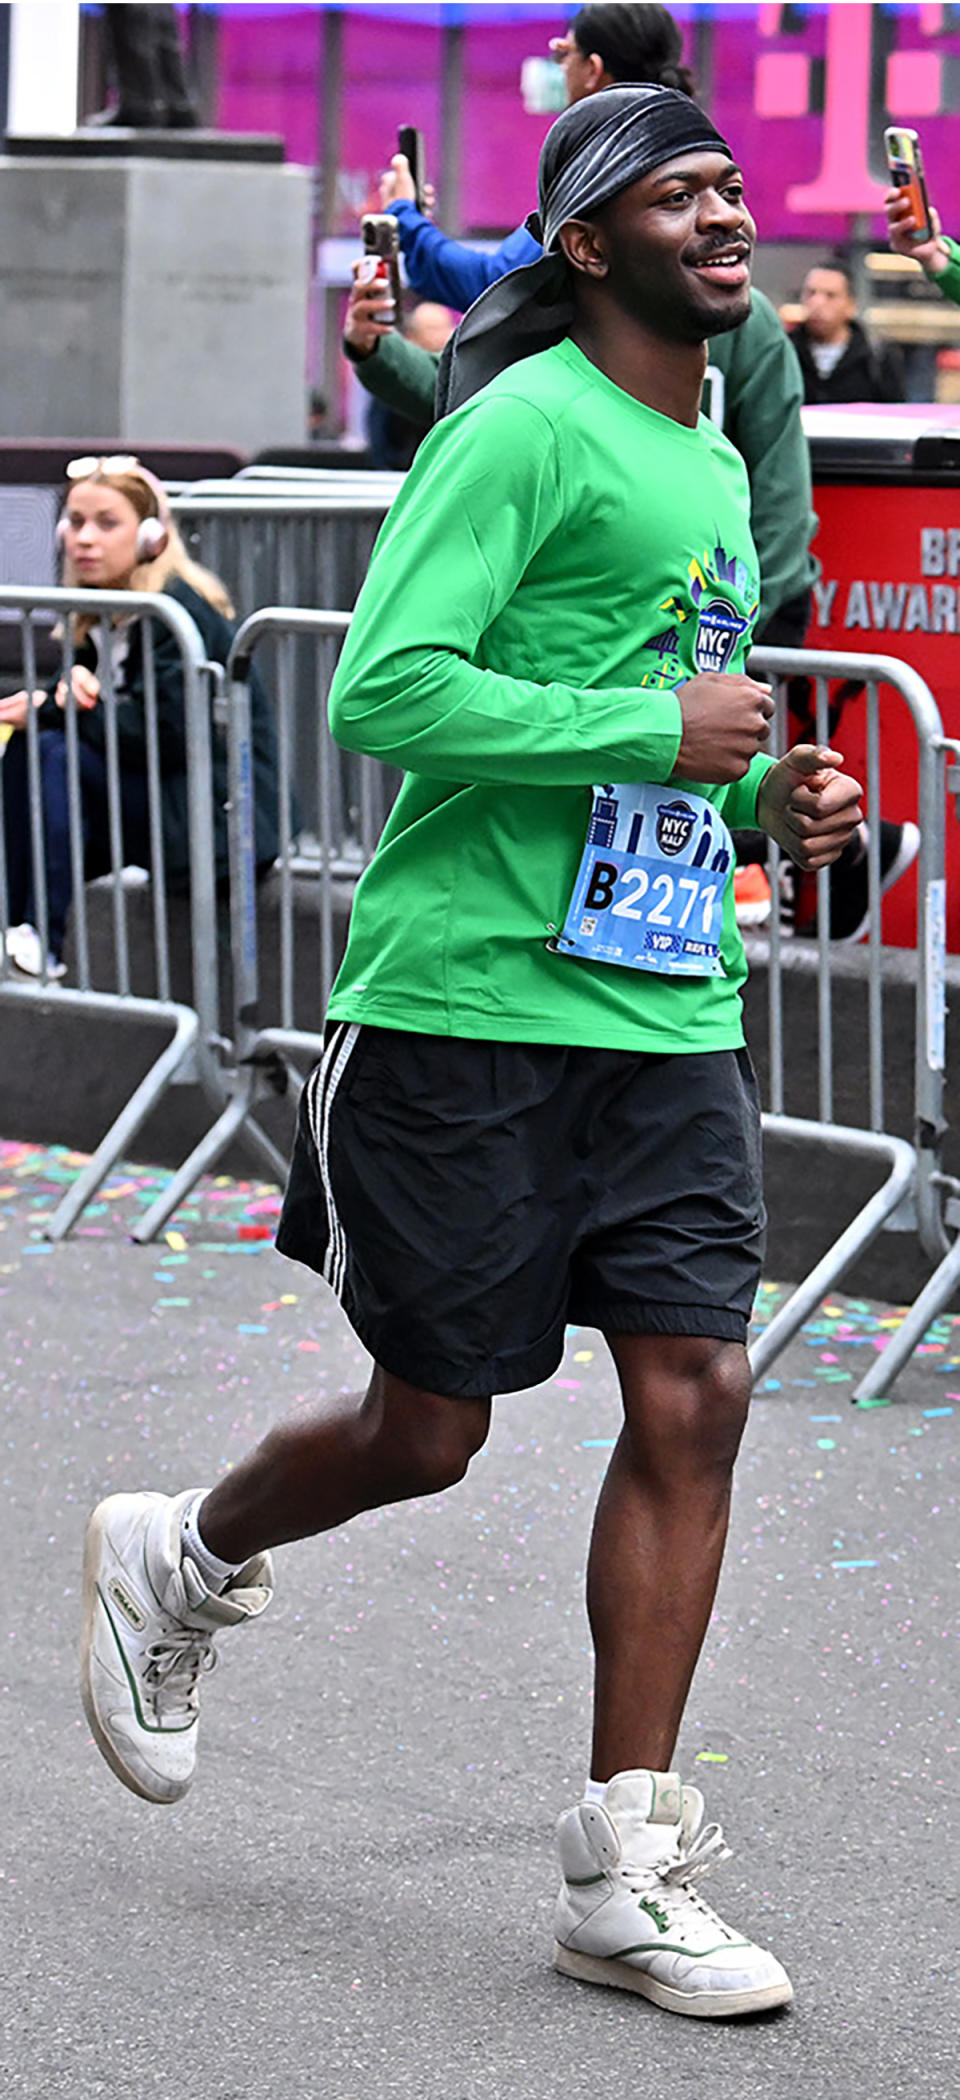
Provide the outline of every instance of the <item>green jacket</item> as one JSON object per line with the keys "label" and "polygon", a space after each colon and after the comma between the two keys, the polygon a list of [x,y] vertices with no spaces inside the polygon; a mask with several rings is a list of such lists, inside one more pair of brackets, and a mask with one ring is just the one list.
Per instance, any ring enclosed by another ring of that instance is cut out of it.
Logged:
{"label": "green jacket", "polygon": [[[747,467],[751,497],[751,528],[760,558],[761,580],[760,629],[777,609],[810,587],[820,570],[809,544],[818,525],[813,509],[809,453],[800,418],[804,387],[796,354],[769,299],[755,288],[750,316],[740,327],[709,341],[704,409],[741,453]],[[376,350],[364,359],[350,356],[367,391],[426,430],[432,425],[438,358],[393,333],[380,339]],[[960,300],[960,265],[958,261],[956,297]]]}
{"label": "green jacket", "polygon": [[950,261],[947,270],[930,280],[952,302],[960,305],[960,244],[948,237],[947,242],[950,253]]}

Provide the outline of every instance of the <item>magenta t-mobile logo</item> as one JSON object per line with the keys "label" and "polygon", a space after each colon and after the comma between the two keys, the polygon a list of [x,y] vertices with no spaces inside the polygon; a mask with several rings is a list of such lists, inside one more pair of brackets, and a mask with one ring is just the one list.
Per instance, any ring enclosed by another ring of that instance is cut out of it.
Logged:
{"label": "magenta t-mobile logo", "polygon": [[[760,118],[802,117],[823,106],[821,167],[813,181],[794,185],[785,194],[789,212],[879,212],[887,181],[879,151],[881,133],[886,122],[937,115],[945,109],[944,68],[949,61],[933,47],[889,50],[896,10],[854,1],[827,9],[825,61],[790,47],[793,8],[766,4],[759,9],[758,27],[761,38],[776,41],[781,48],[760,51],[755,64],[755,110]],[[943,5],[923,5],[909,10],[911,33],[933,39],[946,33],[951,12]]]}

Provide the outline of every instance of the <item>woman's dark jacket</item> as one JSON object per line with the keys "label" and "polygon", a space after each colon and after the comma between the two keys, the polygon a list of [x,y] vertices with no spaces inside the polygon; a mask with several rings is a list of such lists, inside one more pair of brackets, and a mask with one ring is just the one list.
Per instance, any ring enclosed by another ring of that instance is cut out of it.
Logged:
{"label": "woman's dark jacket", "polygon": [[[166,885],[173,890],[185,890],[189,876],[189,842],[184,684],[180,648],[172,630],[158,619],[151,619],[161,785],[161,813]],[[276,733],[272,705],[255,668],[251,680],[251,701],[256,862],[259,869],[271,863],[278,853],[278,767]],[[120,770],[146,773],[147,755],[142,632],[140,621],[134,625],[117,695],[116,714]],[[172,575],[162,590],[182,606],[198,628],[206,658],[225,664],[236,628],[183,578]],[[211,745],[214,809],[214,846],[217,877],[225,877],[228,867],[226,808],[228,796],[227,753],[223,732],[212,726]],[[99,707],[76,710],[79,739],[106,755],[105,711]],[[51,693],[38,710],[38,727],[63,732],[66,716]],[[97,646],[90,638],[76,648],[74,661],[97,672]]]}

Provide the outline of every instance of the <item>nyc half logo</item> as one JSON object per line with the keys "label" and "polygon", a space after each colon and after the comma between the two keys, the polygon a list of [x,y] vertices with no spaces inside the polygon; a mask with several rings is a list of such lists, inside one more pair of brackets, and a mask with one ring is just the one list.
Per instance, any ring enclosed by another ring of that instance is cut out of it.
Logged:
{"label": "nyc half logo", "polygon": [[[719,540],[712,549],[692,558],[688,565],[688,589],[665,598],[658,610],[668,616],[669,624],[645,646],[659,658],[658,673],[645,673],[641,683],[660,686],[677,685],[690,673],[691,655],[695,672],[730,672],[755,621],[759,601],[758,578],[741,557],[727,555]],[[691,639],[687,639],[691,620],[696,622]]]}
{"label": "nyc half logo", "polygon": [[729,672],[739,646],[749,631],[756,614],[758,599],[756,581],[740,557],[729,557],[718,544],[704,561],[693,560],[689,567],[690,586],[697,622],[694,644],[694,661],[697,672]]}
{"label": "nyc half logo", "polygon": [[749,622],[728,599],[712,597],[700,606],[694,649],[695,664],[698,672],[726,672],[730,667],[738,644],[748,630]]}
{"label": "nyc half logo", "polygon": [[656,841],[658,852],[670,860],[682,854],[689,843],[698,821],[697,814],[690,804],[679,799],[669,803],[658,803],[656,809]]}

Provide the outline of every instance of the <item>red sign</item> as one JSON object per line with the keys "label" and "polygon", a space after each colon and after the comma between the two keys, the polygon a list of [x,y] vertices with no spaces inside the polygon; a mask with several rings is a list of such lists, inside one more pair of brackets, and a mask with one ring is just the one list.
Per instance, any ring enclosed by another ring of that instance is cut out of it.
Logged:
{"label": "red sign", "polygon": [[[815,545],[824,573],[816,587],[808,646],[901,657],[925,679],[939,706],[946,734],[960,737],[960,487],[845,485],[816,485],[813,499],[821,522]],[[896,822],[917,817],[917,737],[907,705],[891,686],[880,688],[881,815]],[[916,939],[916,878],[913,870],[899,882],[884,903],[884,940],[912,948]],[[866,702],[862,695],[845,702],[833,739],[851,770],[866,783]],[[960,952],[960,826],[950,801],[947,812],[948,948]]]}

